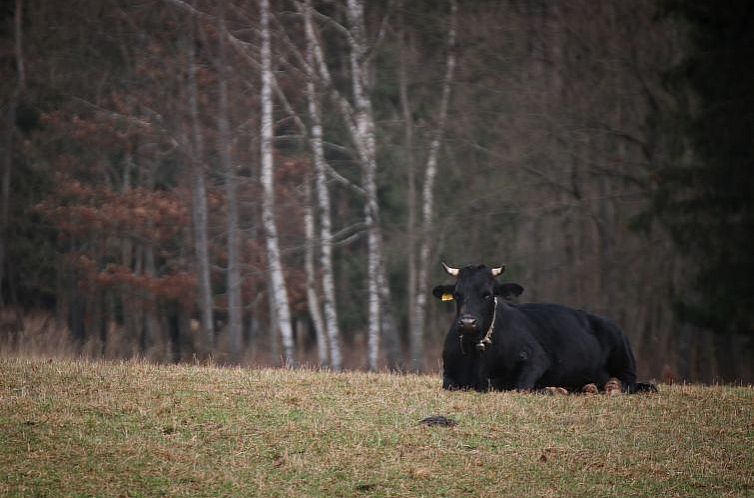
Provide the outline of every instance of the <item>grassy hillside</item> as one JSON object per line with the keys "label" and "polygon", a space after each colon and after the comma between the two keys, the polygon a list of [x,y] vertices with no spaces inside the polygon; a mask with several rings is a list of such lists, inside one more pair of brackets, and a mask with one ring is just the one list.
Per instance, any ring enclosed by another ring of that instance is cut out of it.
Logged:
{"label": "grassy hillside", "polygon": [[[444,392],[438,377],[356,373],[336,374],[305,371],[227,369],[139,364],[104,364],[0,359],[0,496],[25,496],[303,496],[662,496],[754,496],[754,389],[747,387],[662,386],[660,395],[551,397],[532,394]],[[456,427],[428,427],[417,423],[429,415],[444,415],[459,422]]]}

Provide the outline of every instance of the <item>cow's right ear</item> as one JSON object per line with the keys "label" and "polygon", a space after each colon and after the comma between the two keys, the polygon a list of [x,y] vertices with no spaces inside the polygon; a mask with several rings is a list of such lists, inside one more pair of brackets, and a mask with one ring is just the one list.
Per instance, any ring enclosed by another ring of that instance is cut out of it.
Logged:
{"label": "cow's right ear", "polygon": [[495,294],[503,298],[503,299],[511,301],[523,293],[524,289],[521,285],[516,283],[508,282],[506,283],[498,284],[495,288]]}
{"label": "cow's right ear", "polygon": [[439,285],[434,288],[432,292],[435,297],[444,301],[451,301],[454,299],[453,296],[455,285]]}

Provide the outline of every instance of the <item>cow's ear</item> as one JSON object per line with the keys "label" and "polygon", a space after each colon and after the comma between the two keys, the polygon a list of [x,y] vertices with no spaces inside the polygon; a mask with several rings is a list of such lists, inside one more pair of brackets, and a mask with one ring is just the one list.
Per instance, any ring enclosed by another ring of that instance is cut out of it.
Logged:
{"label": "cow's ear", "polygon": [[507,300],[512,300],[523,293],[524,289],[522,286],[516,283],[506,282],[508,283],[497,284],[495,287],[495,294]]}
{"label": "cow's ear", "polygon": [[453,296],[455,285],[439,285],[434,288],[432,292],[435,297],[444,301],[451,301],[454,299]]}

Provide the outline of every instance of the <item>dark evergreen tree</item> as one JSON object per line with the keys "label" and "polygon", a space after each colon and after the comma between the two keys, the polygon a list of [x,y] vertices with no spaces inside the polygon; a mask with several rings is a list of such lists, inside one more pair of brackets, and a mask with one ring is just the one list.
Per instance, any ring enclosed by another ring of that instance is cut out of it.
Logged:
{"label": "dark evergreen tree", "polygon": [[689,97],[673,121],[680,124],[665,130],[675,147],[675,161],[659,171],[654,209],[670,230],[677,245],[691,257],[695,267],[689,269],[694,276],[694,296],[679,300],[677,308],[681,319],[718,332],[751,334],[754,330],[754,192],[754,91],[754,28],[754,3],[742,0],[720,2],[707,0],[685,1],[669,3],[669,13],[680,17],[687,24],[690,42],[685,60],[671,72],[671,82]]}

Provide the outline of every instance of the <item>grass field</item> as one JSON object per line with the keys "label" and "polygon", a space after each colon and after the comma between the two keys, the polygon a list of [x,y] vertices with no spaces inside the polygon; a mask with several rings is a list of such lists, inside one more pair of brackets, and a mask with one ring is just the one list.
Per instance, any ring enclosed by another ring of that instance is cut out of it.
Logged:
{"label": "grass field", "polygon": [[[0,496],[324,496],[754,496],[754,388],[745,387],[661,386],[659,395],[544,396],[535,394],[446,392],[440,388],[440,377],[359,373],[337,374],[304,370],[249,370],[186,366],[158,366],[141,363],[97,363],[0,359]],[[431,415],[443,415],[458,421],[455,427],[428,427],[418,422]]]}

